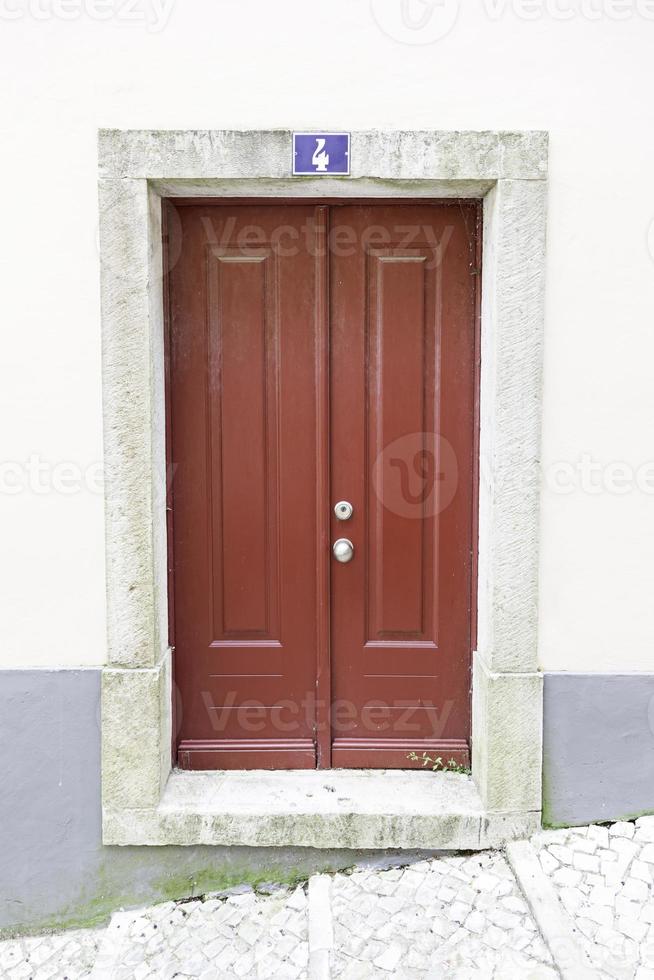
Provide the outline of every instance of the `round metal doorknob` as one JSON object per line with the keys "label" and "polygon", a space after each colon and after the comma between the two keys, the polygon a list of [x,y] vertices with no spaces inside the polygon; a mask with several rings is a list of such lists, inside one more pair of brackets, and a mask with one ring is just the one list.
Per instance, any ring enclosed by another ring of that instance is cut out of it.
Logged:
{"label": "round metal doorknob", "polygon": [[346,538],[338,538],[333,544],[332,548],[333,554],[337,561],[344,563],[351,561],[354,555],[354,547],[351,541]]}

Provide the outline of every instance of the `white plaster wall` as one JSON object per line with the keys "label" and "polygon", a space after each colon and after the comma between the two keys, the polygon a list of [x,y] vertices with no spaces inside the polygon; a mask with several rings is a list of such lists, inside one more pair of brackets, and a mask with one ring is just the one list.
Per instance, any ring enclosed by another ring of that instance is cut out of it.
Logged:
{"label": "white plaster wall", "polygon": [[[100,664],[105,658],[102,495],[88,489],[62,494],[60,463],[71,463],[82,472],[101,459],[100,360],[96,172],[96,128],[374,128],[548,129],[551,135],[543,463],[549,482],[542,495],[541,666],[561,670],[652,670],[654,663],[654,466],[632,478],[608,464],[627,463],[633,470],[654,458],[654,261],[648,250],[648,227],[654,215],[654,133],[651,116],[654,5],[646,0],[550,0],[539,9],[538,0],[464,0],[450,31],[430,44],[403,43],[380,30],[373,9],[400,10],[396,0],[339,0],[321,6],[298,0],[158,0],[136,0],[132,13],[123,0],[6,0],[0,0],[0,172],[2,176],[0,413],[4,493],[0,493],[2,665]],[[425,41],[457,11],[456,0],[444,0],[423,30],[404,30],[409,41]],[[40,488],[7,493],[31,455],[51,467],[39,475]],[[604,468],[585,477],[569,468],[585,455]],[[420,0],[413,0],[412,17],[429,12]],[[554,492],[555,479],[569,492]]]}

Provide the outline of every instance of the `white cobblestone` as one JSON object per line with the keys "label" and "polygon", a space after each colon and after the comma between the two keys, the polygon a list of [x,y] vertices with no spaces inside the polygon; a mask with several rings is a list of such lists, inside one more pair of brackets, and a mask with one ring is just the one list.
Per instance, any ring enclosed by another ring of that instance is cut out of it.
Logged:
{"label": "white cobblestone", "polygon": [[569,868],[559,868],[552,876],[553,882],[563,888],[576,887],[581,883],[582,875],[580,871]]}
{"label": "white cobblestone", "polygon": [[594,841],[599,847],[604,849],[609,847],[609,833],[607,827],[596,825],[590,825],[588,828],[588,839]]}
{"label": "white cobblestone", "polygon": [[90,975],[92,967],[95,961],[104,930],[72,930],[61,934],[28,937],[0,942],[0,977],[6,977],[12,980],[51,980],[58,980],[65,977],[69,980],[79,980]]}
{"label": "white cobblestone", "polygon": [[609,827],[609,837],[615,836],[624,837],[630,839],[635,835],[635,824],[628,822],[620,821],[613,824]]}
{"label": "white cobblestone", "polygon": [[583,871],[597,874],[600,870],[600,859],[596,856],[581,852],[582,853],[575,853],[573,860],[573,867],[579,871]]}
{"label": "white cobblestone", "polygon": [[643,862],[639,858],[634,858],[631,864],[630,871],[630,875],[634,878],[641,880],[648,884],[652,883],[653,879],[651,866]]}
{"label": "white cobblestone", "polygon": [[[555,980],[553,961],[509,866],[500,852],[424,859],[404,867],[379,868],[363,867],[322,879],[325,884],[325,916],[331,912],[333,930],[320,930],[333,938],[321,943],[322,976],[354,980],[373,978],[468,980]],[[292,889],[278,888],[259,895],[244,887],[239,893],[184,902],[167,902],[147,909],[117,913],[108,928],[0,941],[0,978],[10,980],[182,980],[231,980],[235,978],[303,980],[312,974],[308,932],[309,905],[305,886]],[[544,873],[551,880],[561,905],[572,919],[598,980],[654,980],[654,816],[611,825],[543,832],[532,838]]]}
{"label": "white cobblestone", "polygon": [[571,916],[580,932],[584,948],[599,976],[627,980],[647,980],[648,971],[654,971],[654,817],[644,817],[634,823],[622,821],[607,827],[572,828],[555,832],[545,840],[538,834],[533,840],[544,868],[543,852],[548,852],[559,862],[563,854],[580,874],[580,881],[575,885],[568,877],[563,884],[559,871],[550,875],[562,904]]}
{"label": "white cobblestone", "polygon": [[559,869],[560,865],[558,860],[556,858],[547,848],[543,848],[540,855],[540,862],[546,874],[552,874]]}
{"label": "white cobblestone", "polygon": [[[400,911],[388,911],[386,921],[372,917],[361,905],[362,896],[382,895],[386,890],[386,872],[380,872],[371,879],[356,870],[350,875],[335,875],[332,887],[332,907],[334,919],[335,953],[332,976],[346,979],[362,976],[381,976],[390,969],[395,977],[417,978],[424,977],[554,977],[549,954],[541,942],[531,917],[506,862],[501,854],[481,854],[465,858],[446,858],[422,863],[421,876],[409,868],[399,875],[394,871],[395,894],[403,896]],[[370,959],[378,973],[360,973],[356,964]],[[377,953],[377,941],[393,953]],[[423,904],[427,894],[433,895],[430,906]],[[383,909],[381,897],[376,907]],[[362,936],[367,944],[362,948]]]}
{"label": "white cobblestone", "polygon": [[571,848],[560,844],[554,843],[548,847],[543,849],[545,853],[549,853],[559,862],[566,865],[572,865],[574,852]]}

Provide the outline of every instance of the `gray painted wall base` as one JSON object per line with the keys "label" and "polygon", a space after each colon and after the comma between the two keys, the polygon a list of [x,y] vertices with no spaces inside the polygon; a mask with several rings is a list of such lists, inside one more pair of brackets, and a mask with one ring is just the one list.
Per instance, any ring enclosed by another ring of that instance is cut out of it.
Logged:
{"label": "gray painted wall base", "polygon": [[571,825],[613,820],[654,812],[654,674],[593,674],[551,673],[544,676],[544,708],[543,821],[549,825]]}
{"label": "gray painted wall base", "polygon": [[[363,858],[366,852],[347,850],[329,851],[310,848],[190,847],[103,847],[101,840],[100,769],[100,670],[0,670],[0,737],[3,748],[0,778],[0,930],[46,928],[57,925],[90,924],[108,917],[115,908],[217,890],[238,883],[288,880],[318,871],[346,867]],[[649,720],[654,718],[654,675],[609,675],[550,674],[545,676],[545,812],[548,823],[571,824],[614,819],[654,810],[654,734]]]}
{"label": "gray painted wall base", "polygon": [[35,930],[57,926],[87,924],[106,919],[114,909],[199,894],[244,882],[282,881],[307,877],[315,871],[342,869],[365,857],[367,852],[347,850],[329,851],[309,848],[193,847],[103,847],[101,840],[100,752],[100,670],[50,670],[0,671],[0,740],[3,747],[0,780],[0,932]]}

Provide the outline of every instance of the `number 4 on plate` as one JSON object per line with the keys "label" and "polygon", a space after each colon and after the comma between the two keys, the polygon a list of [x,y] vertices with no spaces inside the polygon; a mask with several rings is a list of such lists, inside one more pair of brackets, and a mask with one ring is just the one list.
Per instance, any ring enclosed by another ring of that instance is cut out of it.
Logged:
{"label": "number 4 on plate", "polygon": [[293,133],[293,175],[333,174],[350,175],[350,135],[346,133]]}

